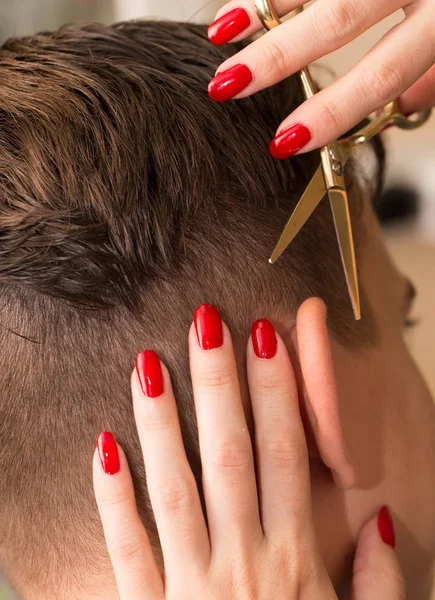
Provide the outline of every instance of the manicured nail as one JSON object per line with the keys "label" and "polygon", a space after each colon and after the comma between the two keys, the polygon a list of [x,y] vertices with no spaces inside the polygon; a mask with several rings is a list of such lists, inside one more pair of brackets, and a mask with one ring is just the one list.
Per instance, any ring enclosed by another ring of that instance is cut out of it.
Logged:
{"label": "manicured nail", "polygon": [[210,82],[208,90],[209,97],[213,100],[219,102],[223,102],[231,99],[244,90],[252,81],[252,74],[250,70],[246,65],[241,64],[237,64],[230,68],[217,74]]}
{"label": "manicured nail", "polygon": [[311,134],[308,128],[303,125],[298,123],[280,132],[272,141],[270,145],[270,152],[273,157],[279,159],[286,159],[293,155],[304,147],[311,139]]}
{"label": "manicured nail", "polygon": [[234,38],[246,29],[250,24],[250,18],[246,10],[242,8],[236,8],[211,23],[208,29],[208,36],[211,42],[217,45],[225,44]]}
{"label": "manicured nail", "polygon": [[389,510],[387,506],[384,506],[380,509],[377,522],[380,535],[384,543],[394,548],[395,548],[395,536],[393,523],[391,517]]}
{"label": "manicured nail", "polygon": [[260,319],[253,324],[251,333],[254,350],[257,357],[264,359],[270,359],[275,356],[277,349],[277,340],[274,328],[271,322],[265,319]]}
{"label": "manicured nail", "polygon": [[155,398],[163,394],[164,386],[162,370],[160,361],[158,355],[154,352],[150,350],[146,350],[139,354],[136,359],[136,369],[143,393],[148,397]]}
{"label": "manicured nail", "polygon": [[215,307],[208,304],[203,304],[197,308],[194,314],[194,322],[199,346],[203,350],[210,350],[221,347],[223,343],[223,331],[221,318],[219,312]]}
{"label": "manicured nail", "polygon": [[119,455],[116,441],[112,433],[108,432],[101,432],[97,439],[97,444],[98,452],[102,467],[106,474],[113,475],[120,471],[120,466]]}

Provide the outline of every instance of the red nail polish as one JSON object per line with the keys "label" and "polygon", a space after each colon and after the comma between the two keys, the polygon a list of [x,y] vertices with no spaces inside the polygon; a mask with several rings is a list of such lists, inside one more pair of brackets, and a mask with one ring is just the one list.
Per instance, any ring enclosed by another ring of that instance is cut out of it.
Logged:
{"label": "red nail polish", "polygon": [[241,64],[237,64],[230,68],[217,74],[210,82],[208,90],[209,97],[213,100],[219,102],[223,102],[231,99],[244,90],[252,81],[252,74],[249,68],[245,65]]}
{"label": "red nail polish", "polygon": [[311,134],[308,128],[301,124],[296,124],[280,132],[272,141],[270,145],[270,152],[273,157],[279,159],[286,159],[293,155],[304,147],[311,139]]}
{"label": "red nail polish", "polygon": [[387,506],[384,506],[380,509],[377,522],[380,535],[384,543],[385,543],[394,548],[395,548],[395,536],[393,523],[390,514],[389,510]]}
{"label": "red nail polish", "polygon": [[221,317],[218,310],[213,306],[207,304],[203,304],[197,308],[194,314],[194,322],[199,345],[202,350],[210,350],[221,347],[223,343],[223,333]]}
{"label": "red nail polish", "polygon": [[242,8],[236,8],[211,23],[208,29],[208,36],[211,42],[217,45],[225,44],[234,38],[246,29],[250,24],[250,18],[246,10]]}
{"label": "red nail polish", "polygon": [[102,432],[97,439],[97,444],[98,452],[102,467],[106,474],[113,475],[120,471],[120,465],[119,456],[116,441],[112,433],[108,432]]}
{"label": "red nail polish", "polygon": [[139,354],[136,359],[136,369],[143,393],[149,397],[155,398],[163,394],[164,386],[162,370],[160,361],[158,355],[154,352],[150,350],[146,350]]}
{"label": "red nail polish", "polygon": [[265,319],[260,319],[253,324],[251,333],[254,350],[257,357],[264,359],[270,359],[275,356],[277,349],[277,340],[274,328],[271,322]]}

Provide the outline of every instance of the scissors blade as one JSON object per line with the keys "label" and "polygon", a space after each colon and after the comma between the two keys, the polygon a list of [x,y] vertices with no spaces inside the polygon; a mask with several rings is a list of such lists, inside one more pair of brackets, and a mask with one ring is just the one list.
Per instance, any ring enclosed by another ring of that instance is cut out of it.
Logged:
{"label": "scissors blade", "polygon": [[296,236],[311,215],[322,199],[326,192],[325,183],[323,173],[322,165],[320,165],[311,180],[289,219],[277,243],[269,260],[272,264],[278,259],[287,247]]}
{"label": "scissors blade", "polygon": [[349,209],[347,195],[345,189],[335,188],[330,188],[328,192],[331,207],[342,260],[351,301],[356,321],[361,318],[360,300],[353,237]]}

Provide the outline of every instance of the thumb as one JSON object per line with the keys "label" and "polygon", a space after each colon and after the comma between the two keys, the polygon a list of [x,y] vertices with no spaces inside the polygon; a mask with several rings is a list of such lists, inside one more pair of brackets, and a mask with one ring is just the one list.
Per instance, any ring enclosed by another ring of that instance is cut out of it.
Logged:
{"label": "thumb", "polygon": [[395,541],[393,524],[387,506],[380,508],[379,514],[371,519],[364,525],[359,538],[353,567],[352,600],[405,600],[406,594],[404,577],[400,567],[397,555],[394,549]]}

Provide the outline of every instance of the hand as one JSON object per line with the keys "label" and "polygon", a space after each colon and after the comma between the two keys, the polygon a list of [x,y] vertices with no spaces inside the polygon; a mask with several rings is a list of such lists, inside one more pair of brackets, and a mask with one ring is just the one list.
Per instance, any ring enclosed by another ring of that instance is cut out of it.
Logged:
{"label": "hand", "polygon": [[[312,518],[307,444],[299,410],[298,392],[294,372],[284,343],[267,320],[255,329],[257,344],[249,341],[247,355],[248,377],[256,432],[255,471],[253,450],[243,409],[230,333],[214,308],[208,307],[197,322],[198,338],[192,325],[189,335],[190,366],[198,424],[208,528],[205,521],[196,484],[185,453],[169,373],[153,351],[140,354],[131,381],[134,410],[147,476],[148,488],[163,551],[165,574],[163,578],[155,561],[147,535],[136,508],[133,486],[125,455],[109,433],[101,434],[94,457],[94,487],[108,548],[122,600],[227,600],[314,599],[333,600],[337,598],[319,553]],[[382,541],[375,517],[362,528],[355,564],[354,598],[358,600],[397,600],[405,598],[399,565],[393,548]],[[326,312],[319,300],[309,300],[299,311],[297,328],[306,334],[310,325],[310,306],[326,320]],[[206,322],[213,324],[213,338],[209,338],[207,351]]]}
{"label": "hand", "polygon": [[[221,65],[209,88],[210,97],[218,101],[246,97],[287,77],[316,60],[343,46],[392,13],[402,8],[406,19],[389,31],[351,71],[298,107],[280,126],[271,146],[271,153],[277,158],[286,158],[296,153],[310,151],[335,140],[376,110],[399,97],[401,110],[406,114],[432,107],[435,103],[435,0],[319,0],[305,10],[264,35]],[[209,29],[209,38],[219,44],[242,39],[261,29],[262,25],[256,13],[253,0],[232,0],[221,9]],[[303,3],[299,0],[271,0],[279,16],[287,14]]]}

